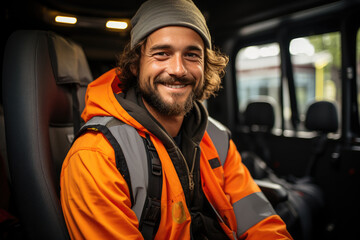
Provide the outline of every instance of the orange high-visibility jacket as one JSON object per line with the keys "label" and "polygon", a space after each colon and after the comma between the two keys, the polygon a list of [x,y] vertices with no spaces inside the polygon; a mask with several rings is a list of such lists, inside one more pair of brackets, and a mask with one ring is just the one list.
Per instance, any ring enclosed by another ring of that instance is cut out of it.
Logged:
{"label": "orange high-visibility jacket", "polygon": [[[72,239],[143,239],[139,229],[139,220],[132,208],[129,190],[126,182],[116,167],[114,150],[106,138],[100,132],[87,132],[76,140],[64,161],[61,176],[61,202],[66,223]],[[219,159],[218,153],[206,130],[199,139],[200,155],[200,173],[202,189],[207,199],[217,212],[220,225],[230,239],[292,239],[287,231],[284,223],[271,207],[243,164],[234,143],[230,140],[228,152],[225,163],[213,169],[208,160]],[[176,170],[163,139],[161,140],[144,126],[150,124],[140,117],[136,119],[131,111],[125,110],[135,105],[118,99],[115,93],[121,92],[118,86],[119,81],[115,70],[111,70],[90,84],[87,91],[85,109],[81,117],[87,122],[95,116],[112,116],[135,128],[142,138],[148,133],[159,155],[162,167],[161,219],[155,239],[190,239],[190,232],[191,216],[186,203],[186,198]],[[200,103],[196,103],[201,116],[207,120],[206,112]]]}

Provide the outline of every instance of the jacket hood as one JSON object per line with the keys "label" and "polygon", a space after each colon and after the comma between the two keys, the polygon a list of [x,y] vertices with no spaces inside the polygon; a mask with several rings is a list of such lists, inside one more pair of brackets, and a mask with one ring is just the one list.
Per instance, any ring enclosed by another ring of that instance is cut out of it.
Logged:
{"label": "jacket hood", "polygon": [[112,69],[101,76],[89,84],[86,92],[85,99],[85,107],[83,111],[81,116],[85,122],[89,121],[92,117],[97,116],[112,116],[119,119],[125,123],[134,127],[140,130],[145,130],[140,123],[139,123],[127,113],[127,111],[120,105],[115,97],[115,94],[121,92],[121,89],[117,86],[120,82],[117,76],[117,69]]}
{"label": "jacket hood", "polygon": [[[127,124],[132,126],[140,131],[151,133],[153,134],[163,141],[164,145],[173,145],[173,141],[162,126],[151,116],[143,105],[140,97],[136,94],[135,90],[130,90],[124,95],[118,85],[120,82],[117,76],[116,69],[112,69],[104,74],[88,85],[85,98],[85,107],[81,116],[85,122],[86,122],[95,116],[112,116],[122,121]],[[207,119],[208,115],[206,110],[200,102],[195,101],[193,109],[185,116],[182,132],[186,134],[195,143],[199,143],[201,140],[207,126]]]}

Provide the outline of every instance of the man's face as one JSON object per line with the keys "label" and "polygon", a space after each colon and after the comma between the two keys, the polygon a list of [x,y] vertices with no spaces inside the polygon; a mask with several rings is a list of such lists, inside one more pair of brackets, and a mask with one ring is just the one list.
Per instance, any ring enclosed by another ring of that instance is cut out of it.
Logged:
{"label": "man's face", "polygon": [[185,27],[172,26],[162,28],[152,33],[147,39],[146,45],[143,47],[140,60],[139,81],[138,85],[146,105],[150,107],[152,111],[169,116],[182,116],[191,110],[193,104],[195,92],[203,91],[204,79],[204,44],[202,38],[194,30]]}

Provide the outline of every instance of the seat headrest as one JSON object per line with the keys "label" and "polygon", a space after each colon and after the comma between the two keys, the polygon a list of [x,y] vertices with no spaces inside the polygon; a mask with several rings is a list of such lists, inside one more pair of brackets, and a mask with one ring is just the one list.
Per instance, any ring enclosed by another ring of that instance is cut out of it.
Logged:
{"label": "seat headrest", "polygon": [[91,82],[93,78],[86,59],[83,49],[77,44],[54,33],[49,32],[48,35],[49,45],[49,49],[52,67],[55,75],[56,83],[60,85],[65,84],[77,84],[81,86],[87,86]]}
{"label": "seat headrest", "polygon": [[262,129],[269,131],[270,130],[274,127],[275,121],[275,115],[274,108],[271,102],[269,101],[261,100],[263,101],[257,101],[251,102],[248,104],[244,113],[245,120],[245,124],[250,127],[254,126],[254,125],[258,126]]}
{"label": "seat headrest", "polygon": [[338,129],[338,118],[337,109],[334,103],[327,101],[318,101],[309,105],[309,106],[306,113],[305,126],[308,130],[315,131],[323,132],[325,133],[336,132]]}

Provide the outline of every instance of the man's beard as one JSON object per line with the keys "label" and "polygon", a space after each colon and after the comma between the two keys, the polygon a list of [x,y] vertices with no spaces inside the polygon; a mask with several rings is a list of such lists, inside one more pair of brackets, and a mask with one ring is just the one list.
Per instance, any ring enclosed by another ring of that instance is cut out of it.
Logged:
{"label": "man's beard", "polygon": [[[163,100],[157,89],[157,85],[161,83],[162,84],[166,83],[171,84],[175,82],[178,82],[186,84],[193,84],[191,80],[185,79],[178,79],[172,78],[168,79],[164,79],[157,77],[154,82],[154,89],[148,85],[143,87],[138,83],[138,88],[142,95],[145,101],[152,107],[157,110],[160,114],[168,116],[176,116],[185,115],[192,109],[195,98],[194,92],[192,91],[187,98],[184,103],[169,103]],[[172,96],[175,98],[177,94],[172,92]]]}

